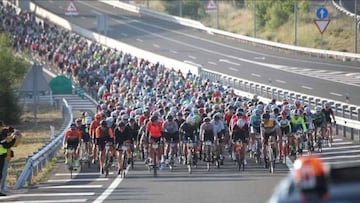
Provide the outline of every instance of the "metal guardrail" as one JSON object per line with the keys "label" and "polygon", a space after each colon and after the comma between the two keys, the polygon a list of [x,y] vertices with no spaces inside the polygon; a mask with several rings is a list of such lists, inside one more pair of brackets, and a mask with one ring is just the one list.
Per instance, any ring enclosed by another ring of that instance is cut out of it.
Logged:
{"label": "metal guardrail", "polygon": [[14,185],[14,189],[19,189],[27,182],[29,186],[31,183],[32,176],[36,176],[46,165],[46,163],[52,159],[56,154],[62,143],[66,130],[69,128],[73,118],[71,106],[70,107],[65,99],[63,99],[63,114],[64,122],[62,127],[57,135],[47,143],[45,143],[39,151],[28,157],[26,163],[22,172]]}
{"label": "metal guardrail", "polygon": [[[354,137],[354,132],[360,129],[360,107],[337,101],[332,101],[325,98],[321,98],[274,87],[254,82],[239,78],[233,78],[233,76],[229,76],[219,72],[211,71],[195,65],[191,65],[171,59],[145,51],[117,41],[107,37],[80,27],[32,3],[30,5],[31,11],[35,12],[38,17],[45,18],[67,29],[77,33],[89,39],[94,40],[111,48],[117,48],[121,47],[121,49],[126,50],[134,55],[141,57],[150,58],[151,60],[164,62],[165,67],[174,67],[182,70],[186,74],[189,70],[193,73],[205,77],[214,81],[220,81],[221,84],[231,86],[235,89],[241,90],[269,98],[274,98],[278,100],[285,98],[292,102],[296,99],[298,99],[304,103],[309,105],[313,108],[318,105],[322,105],[326,102],[332,102],[335,107],[335,111],[338,116],[338,125],[342,125],[346,129],[350,128],[351,133],[351,137]],[[316,50],[321,53],[325,50]],[[285,45],[290,48],[295,46]],[[360,58],[359,54],[353,54]],[[115,1],[106,1],[110,3]],[[256,38],[251,40],[256,41]],[[340,115],[345,117],[340,118]],[[345,53],[339,52],[342,54],[347,54]],[[181,20],[179,17],[177,20]]]}
{"label": "metal guardrail", "polygon": [[[354,18],[355,14],[347,10],[341,6],[338,2],[341,2],[338,0],[332,0],[332,3],[334,7],[346,15],[350,16],[350,17]],[[357,19],[359,20],[360,19],[360,15],[357,15]]]}

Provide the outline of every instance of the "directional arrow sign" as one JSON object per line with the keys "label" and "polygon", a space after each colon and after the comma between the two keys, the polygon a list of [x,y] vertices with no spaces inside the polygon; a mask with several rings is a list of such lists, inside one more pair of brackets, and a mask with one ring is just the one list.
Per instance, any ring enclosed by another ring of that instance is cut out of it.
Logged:
{"label": "directional arrow sign", "polygon": [[316,25],[321,34],[325,31],[330,21],[330,19],[326,19],[328,20],[314,20],[314,22]]}
{"label": "directional arrow sign", "polygon": [[324,7],[319,7],[316,11],[316,17],[321,20],[327,18],[328,16],[328,10]]}

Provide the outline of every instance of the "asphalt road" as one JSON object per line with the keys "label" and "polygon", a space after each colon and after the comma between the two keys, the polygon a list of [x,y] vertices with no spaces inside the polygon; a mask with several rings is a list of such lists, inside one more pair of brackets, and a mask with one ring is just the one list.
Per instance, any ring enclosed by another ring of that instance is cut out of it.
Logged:
{"label": "asphalt road", "polygon": [[262,203],[266,201],[272,193],[274,186],[287,174],[288,170],[286,166],[282,164],[278,164],[274,174],[270,174],[268,170],[250,160],[244,171],[237,171],[235,163],[229,160],[225,162],[225,165],[218,169],[213,165],[209,172],[207,172],[204,163],[200,162],[199,167],[193,170],[193,174],[188,174],[186,167],[178,164],[176,168],[171,172],[166,168],[158,172],[158,176],[154,178],[141,161],[137,161],[133,170],[130,169],[125,179],[122,178],[115,173],[116,169],[114,168],[109,176],[106,178],[98,172],[97,166],[93,165],[89,169],[86,165],[71,180],[69,172],[65,169],[62,158],[58,162],[47,178],[41,183],[30,188],[22,194],[17,194],[13,193],[6,197],[0,197],[0,202],[21,202],[25,203],[34,202],[129,202],[171,202],[175,203],[188,202],[247,202]]}
{"label": "asphalt road", "polygon": [[235,40],[209,34],[202,31],[178,25],[146,16],[140,17],[135,14],[95,1],[74,1],[80,12],[80,16],[64,16],[64,9],[67,5],[68,1],[35,0],[37,4],[63,17],[76,24],[93,31],[96,31],[96,14],[109,14],[109,27],[108,36],[134,46],[159,54],[182,61],[189,61],[199,64],[208,69],[266,84],[271,80],[273,86],[340,101],[346,101],[345,94],[350,93],[350,103],[360,106],[360,96],[359,92],[360,80],[360,68],[358,63],[352,62],[342,62],[329,59],[321,59],[314,57],[300,56],[290,53],[282,53],[261,47],[254,47],[239,42]]}

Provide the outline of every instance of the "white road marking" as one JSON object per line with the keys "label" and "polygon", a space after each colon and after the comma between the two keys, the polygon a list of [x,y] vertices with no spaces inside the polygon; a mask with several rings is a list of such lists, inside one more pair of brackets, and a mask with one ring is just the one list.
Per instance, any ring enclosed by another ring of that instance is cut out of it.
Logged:
{"label": "white road marking", "polygon": [[[64,199],[62,200],[41,200],[25,201],[11,201],[11,203],[70,203],[85,202],[88,200],[86,199]],[[5,203],[9,203],[7,202],[2,202]]]}
{"label": "white road marking", "polygon": [[360,74],[360,73],[349,73],[345,74],[345,76],[355,76]]}
{"label": "white road marking", "polygon": [[280,80],[275,80],[276,82],[284,84],[286,83],[286,81]]}
{"label": "white road marking", "polygon": [[261,75],[252,73],[251,75],[256,77],[261,78],[262,76]]}
{"label": "white road marking", "polygon": [[229,67],[229,70],[236,71],[237,72],[239,70],[235,69],[237,68]]}
{"label": "white road marking", "polygon": [[60,9],[63,9],[63,6],[59,6]]}
{"label": "white road marking", "polygon": [[350,155],[346,154],[348,155],[342,155],[338,156],[334,155],[336,156],[324,157],[320,157],[321,160],[329,160],[338,159],[340,160],[350,158],[356,158],[354,159],[360,158],[360,155]]}
{"label": "white road marking", "polygon": [[89,182],[102,181],[106,181],[110,179],[108,178],[83,178],[79,179],[73,178],[75,179],[51,179],[46,182]]}
{"label": "white road marking", "polygon": [[[122,181],[123,179],[124,178],[120,178],[122,177],[118,175],[108,188],[99,196],[98,197],[95,201],[92,202],[95,203],[102,203],[114,190],[114,188],[115,190]],[[131,165],[128,165],[125,171],[125,174],[126,176]]]}
{"label": "white road marking", "polygon": [[217,63],[216,62],[208,61],[209,64],[213,65],[217,65]]}
{"label": "white road marking", "polygon": [[261,57],[254,57],[255,60],[265,60],[267,58],[263,56]]}
{"label": "white road marking", "polygon": [[349,145],[354,143],[350,141],[347,142],[340,142],[334,143],[331,145],[335,147],[333,148],[336,148],[336,146],[341,145]]}
{"label": "white road marking", "polygon": [[338,93],[330,92],[331,95],[342,97],[343,95]]}
{"label": "white road marking", "polygon": [[139,38],[135,39],[140,42],[143,42],[143,40]]}
{"label": "white road marking", "polygon": [[129,35],[125,33],[120,33],[122,36],[127,37]]}
{"label": "white road marking", "polygon": [[306,86],[301,86],[302,88],[312,90],[314,88]]}
{"label": "white road marking", "polygon": [[170,50],[171,53],[177,54],[178,52],[174,50]]}
{"label": "white road marking", "polygon": [[153,44],[154,47],[159,48],[161,47],[157,44]]}
{"label": "white road marking", "polygon": [[49,186],[39,187],[39,189],[64,189],[75,188],[73,189],[77,188],[75,189],[82,188],[100,188],[104,186],[102,185],[60,185],[58,186]]}
{"label": "white road marking", "polygon": [[325,165],[331,165],[329,164],[334,165],[337,164],[335,165],[348,164],[359,164],[360,162],[360,160],[347,160],[345,161],[338,161],[330,162],[332,161],[328,162],[324,162]]}
{"label": "white road marking", "polygon": [[347,150],[345,151],[331,151],[325,152],[324,150],[321,154],[321,156],[334,155],[346,154],[355,153],[360,153],[360,150]]}
{"label": "white road marking", "polygon": [[332,71],[330,72],[329,72],[326,74],[333,75],[343,74],[345,72],[339,71]]}
{"label": "white road marking", "polygon": [[230,61],[226,59],[219,59],[219,62],[222,62],[227,63],[233,65],[240,66],[240,64],[235,62]]}
{"label": "white road marking", "polygon": [[331,151],[335,152],[339,149],[340,150],[345,149],[349,150],[347,149],[360,149],[360,146],[354,145],[350,146],[335,146],[331,148],[323,148],[323,151]]}
{"label": "white road marking", "polygon": [[[86,173],[73,173],[73,176],[99,176],[99,173],[97,172],[90,172]],[[70,176],[70,173],[56,173],[55,176]],[[109,172],[110,175],[114,174],[114,172]]]}
{"label": "white road marking", "polygon": [[190,55],[187,56],[192,59],[197,59],[197,57]]}
{"label": "white road marking", "polygon": [[84,20],[87,18],[83,16],[82,17],[81,15],[81,19]]}
{"label": "white road marking", "polygon": [[65,196],[91,196],[95,195],[95,192],[86,192],[78,193],[74,192],[76,193],[41,193],[23,194],[17,194],[9,196],[0,197],[0,200],[6,199],[10,199],[22,197],[48,197]]}
{"label": "white road marking", "polygon": [[313,73],[322,73],[326,72],[326,70],[314,70]]}

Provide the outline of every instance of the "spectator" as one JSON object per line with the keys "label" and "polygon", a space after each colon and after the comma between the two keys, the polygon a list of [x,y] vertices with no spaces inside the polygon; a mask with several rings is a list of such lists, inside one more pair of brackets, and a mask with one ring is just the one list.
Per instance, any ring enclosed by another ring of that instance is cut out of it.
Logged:
{"label": "spectator", "polygon": [[[11,141],[9,142],[7,142],[7,136],[13,132],[14,132],[14,129],[11,127],[4,127],[1,129],[0,140],[0,180],[1,180],[3,176],[3,172],[5,164],[5,159],[7,155],[7,149],[11,148],[15,143],[16,141],[16,137],[11,137]],[[7,195],[1,192],[0,191],[0,196],[5,196]]]}
{"label": "spectator", "polygon": [[[8,148],[7,151],[6,155],[2,172],[2,177],[0,183],[0,192],[2,192],[2,193],[7,191],[6,182],[7,175],[10,162],[11,158],[15,157],[14,156],[14,152],[10,149],[12,148]],[[16,140],[13,146],[11,147],[16,147],[19,145],[21,138],[22,135],[20,131],[15,129],[13,133],[9,133],[7,137],[6,138],[6,142],[9,143],[14,139]]]}

